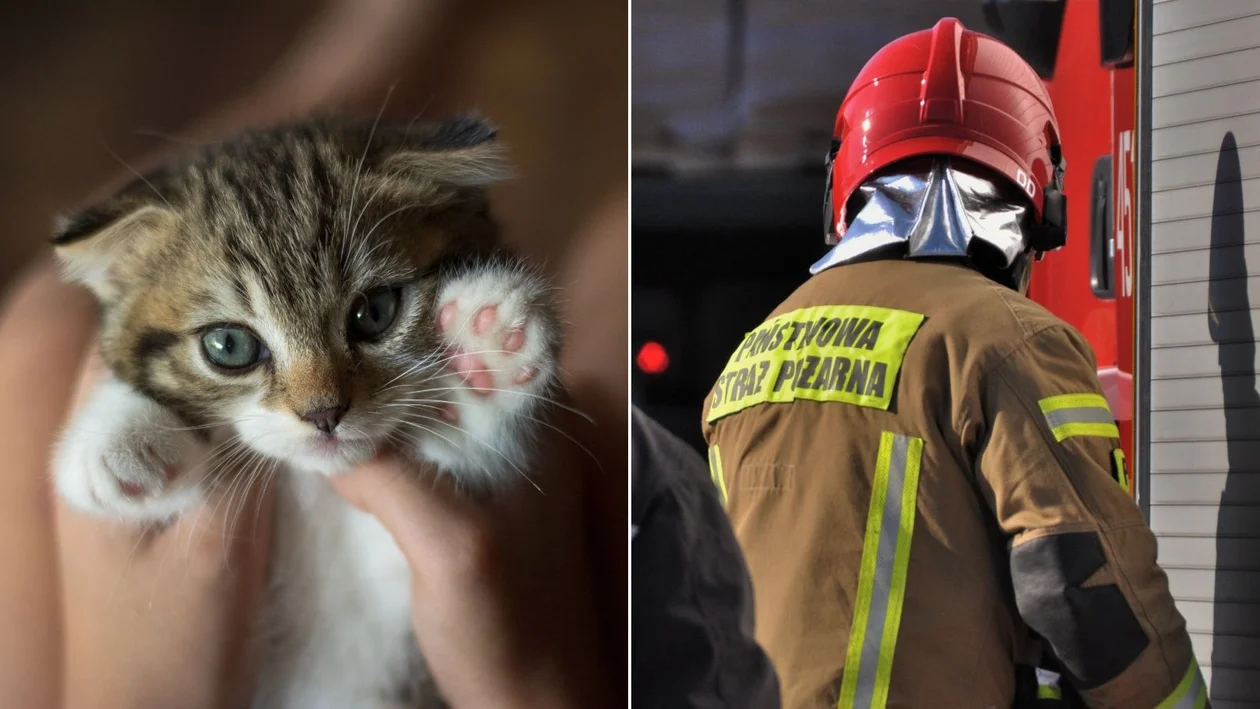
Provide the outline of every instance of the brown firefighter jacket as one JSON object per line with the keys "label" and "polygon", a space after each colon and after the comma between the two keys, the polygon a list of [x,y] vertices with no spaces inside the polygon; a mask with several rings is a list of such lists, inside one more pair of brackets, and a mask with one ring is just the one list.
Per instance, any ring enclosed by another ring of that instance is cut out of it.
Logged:
{"label": "brown firefighter jacket", "polygon": [[1047,648],[1089,707],[1203,707],[1207,692],[1163,571],[1156,565],[1156,542],[1136,505],[1119,483],[1125,469],[1116,428],[1097,380],[1092,352],[1079,334],[1040,306],[962,265],[894,259],[851,264],[826,270],[803,285],[739,345],[706,401],[704,423],[711,466],[754,579],[757,635],[779,671],[784,709],[868,707],[1010,707],[1014,701],[1017,663],[1034,665]]}

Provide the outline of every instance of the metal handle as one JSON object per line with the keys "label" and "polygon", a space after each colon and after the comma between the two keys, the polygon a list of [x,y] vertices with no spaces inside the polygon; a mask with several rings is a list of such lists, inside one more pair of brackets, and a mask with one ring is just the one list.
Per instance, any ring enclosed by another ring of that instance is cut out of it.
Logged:
{"label": "metal handle", "polygon": [[1114,298],[1113,272],[1114,248],[1112,209],[1112,159],[1110,155],[1103,155],[1096,160],[1093,171],[1091,205],[1090,234],[1090,253],[1091,289],[1097,297],[1107,299]]}

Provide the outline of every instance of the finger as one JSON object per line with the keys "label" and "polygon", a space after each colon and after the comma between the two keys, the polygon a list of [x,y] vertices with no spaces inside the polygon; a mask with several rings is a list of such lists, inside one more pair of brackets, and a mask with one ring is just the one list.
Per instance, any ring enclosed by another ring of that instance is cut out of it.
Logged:
{"label": "finger", "polygon": [[237,500],[233,495],[225,501],[213,498],[179,520],[162,541],[166,545],[174,545],[177,554],[181,546],[181,537],[192,535],[193,544],[185,547],[185,565],[191,569],[214,569],[216,564],[222,564],[221,571],[208,575],[211,585],[226,586],[227,592],[219,596],[222,640],[219,661],[223,667],[219,679],[224,706],[247,706],[259,663],[264,651],[265,636],[257,632],[260,616],[265,609],[274,514],[275,485],[270,483],[274,470],[269,469],[263,473],[237,470],[236,475],[251,474]]}
{"label": "finger", "polygon": [[263,637],[257,631],[264,606],[273,511],[272,492],[256,485],[244,491],[230,510],[214,498],[188,512],[173,524],[157,529],[96,518],[57,505],[68,638],[65,659],[67,706],[170,706],[199,707],[247,705]]}
{"label": "finger", "polygon": [[87,294],[59,282],[53,265],[43,264],[21,279],[6,298],[0,320],[0,388],[7,404],[0,408],[0,449],[4,454],[4,464],[0,471],[0,559],[4,559],[4,570],[0,575],[0,626],[7,630],[0,634],[0,706],[54,706],[60,653],[59,608],[57,588],[56,552],[47,461],[49,452],[60,426],[82,352],[95,324],[95,309]]}
{"label": "finger", "polygon": [[488,525],[477,503],[460,494],[447,476],[438,474],[433,468],[408,462],[392,454],[387,454],[352,471],[332,478],[333,488],[353,505],[377,517],[390,533],[418,576],[445,576],[454,571],[452,565],[460,567],[460,573],[483,567],[491,544]]}
{"label": "finger", "polygon": [[98,382],[110,375],[99,352],[99,343],[94,333],[83,352],[70,405],[67,411],[68,415],[79,409]]}

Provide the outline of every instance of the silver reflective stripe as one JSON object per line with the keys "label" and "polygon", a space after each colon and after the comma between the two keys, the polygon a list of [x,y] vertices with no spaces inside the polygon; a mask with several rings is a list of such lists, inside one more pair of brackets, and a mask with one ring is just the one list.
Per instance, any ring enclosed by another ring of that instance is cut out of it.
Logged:
{"label": "silver reflective stripe", "polygon": [[893,440],[889,468],[886,499],[880,529],[879,541],[870,608],[862,652],[855,707],[871,707],[876,683],[876,673],[879,663],[879,652],[887,616],[891,577],[893,573],[901,513],[902,491],[904,484],[909,439],[903,436],[895,436]]}
{"label": "silver reflective stripe", "polygon": [[1075,423],[1108,424],[1115,424],[1113,414],[1108,409],[1101,407],[1077,407],[1060,409],[1044,413],[1046,419],[1052,429],[1056,428],[1062,425]]}
{"label": "silver reflective stripe", "polygon": [[882,709],[887,705],[890,681],[905,594],[923,448],[922,439],[885,432],[881,438],[863,544],[859,580],[838,705],[839,709]]}

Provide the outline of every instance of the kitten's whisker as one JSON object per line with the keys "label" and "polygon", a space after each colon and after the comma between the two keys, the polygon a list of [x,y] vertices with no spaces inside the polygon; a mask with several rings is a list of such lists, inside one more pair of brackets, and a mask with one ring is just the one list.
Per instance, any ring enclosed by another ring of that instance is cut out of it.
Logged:
{"label": "kitten's whisker", "polygon": [[262,470],[263,466],[270,461],[260,456],[254,456],[253,464],[245,478],[245,482],[240,487],[240,503],[234,510],[232,502],[235,502],[235,497],[229,504],[226,510],[224,533],[224,549],[226,554],[229,539],[227,535],[229,530],[235,530],[238,519],[248,500],[249,492]]}
{"label": "kitten's whisker", "polygon": [[[252,468],[247,482],[242,488],[239,507],[231,515],[231,523],[225,530],[225,539],[224,550],[225,554],[224,563],[228,562],[226,555],[230,540],[226,535],[227,529],[237,531],[237,525],[248,504],[248,495],[265,473],[267,468],[263,467],[272,461],[260,456],[256,465]],[[261,492],[260,488],[257,492]]]}
{"label": "kitten's whisker", "polygon": [[[219,492],[225,478],[217,476],[204,493],[205,499],[197,511],[198,515],[189,532],[186,554],[190,554],[195,539],[199,541],[209,530],[208,520],[213,518],[224,498],[225,494],[231,492],[239,477],[235,476],[229,477],[226,491]],[[230,464],[239,458],[242,450],[249,452],[247,446],[242,446],[228,459]],[[218,498],[208,515],[206,512],[206,505],[213,496]],[[227,465],[216,467],[216,474],[220,470],[227,470]]]}
{"label": "kitten's whisker", "polygon": [[201,484],[210,479],[212,485],[218,485],[218,479],[213,477],[217,475],[218,471],[223,468],[239,455],[244,446],[239,440],[234,437],[220,444],[195,465],[191,470],[184,471],[184,474],[201,473],[193,484]]}
{"label": "kitten's whisker", "polygon": [[[438,368],[443,364],[452,360],[456,355],[452,355],[447,357],[443,351],[439,351],[431,354],[423,355],[412,365],[406,370],[385,383],[378,388],[377,393],[385,390],[385,388],[393,384],[400,379],[426,367]],[[479,351],[470,354],[482,354],[486,352]]]}
{"label": "kitten's whisker", "polygon": [[357,232],[361,220],[367,210],[386,186],[390,184],[388,181],[382,181],[373,193],[366,201],[351,225],[347,233],[348,237],[353,239]]}
{"label": "kitten's whisker", "polygon": [[418,400],[409,400],[406,402],[396,402],[385,405],[383,408],[398,408],[409,409],[417,406],[429,409],[439,409],[444,405],[466,405],[461,402],[449,402],[444,400],[434,399],[420,399]]}
{"label": "kitten's whisker", "polygon": [[[376,254],[377,250],[387,247],[388,241],[383,240],[373,244],[365,255],[362,251],[362,245],[358,246],[356,251],[359,268],[366,269],[372,257]],[[366,238],[360,241],[359,244],[366,243]]]}
{"label": "kitten's whisker", "polygon": [[407,126],[407,131],[409,132],[415,123],[423,114],[431,104],[436,96],[434,92],[422,107],[419,112],[417,112],[409,122]]}
{"label": "kitten's whisker", "polygon": [[558,427],[548,422],[528,414],[521,414],[526,418],[551,429],[562,435],[568,439],[585,453],[591,459],[602,474],[604,470],[599,460],[588,448],[578,441],[575,437]]}
{"label": "kitten's whisker", "polygon": [[399,380],[428,365],[427,361],[423,360],[413,365],[403,372],[379,387],[374,393],[374,395],[378,394],[382,392]]}
{"label": "kitten's whisker", "polygon": [[[427,367],[437,369],[462,355],[505,354],[513,354],[506,350],[500,349],[487,349],[442,356],[437,359],[424,358],[378,388],[373,395],[379,395],[400,379],[420,369]],[[430,380],[443,374],[447,374],[451,372],[439,372]],[[500,371],[498,370],[475,370],[479,371]]]}
{"label": "kitten's whisker", "polygon": [[253,525],[253,529],[257,530],[259,523],[263,502],[269,487],[276,477],[277,470],[280,464],[280,460],[274,460],[266,475],[258,494]]}
{"label": "kitten's whisker", "polygon": [[[245,469],[243,465],[229,488],[225,500],[216,505],[215,513],[211,515],[211,519],[215,518],[221,505],[224,511],[220,532],[222,560],[226,565],[229,543],[229,523],[237,488],[243,491],[247,488],[248,481],[252,476],[253,467],[250,468],[248,473],[244,472]],[[251,465],[255,467],[259,464],[257,455],[251,455],[248,459],[246,465]]]}
{"label": "kitten's whisker", "polygon": [[[378,227],[392,216],[406,210],[417,208],[424,206],[422,202],[413,202],[391,211],[379,220],[376,223],[367,233],[361,241],[367,242]],[[378,242],[382,244],[385,242]]]}
{"label": "kitten's whisker", "polygon": [[218,144],[220,141],[200,141],[174,135],[151,129],[138,129],[132,132],[138,136],[158,138],[164,140],[180,145],[197,148],[205,147]]}
{"label": "kitten's whisker", "polygon": [[[238,446],[231,455],[221,461],[212,469],[207,471],[196,484],[201,484],[212,474],[216,476],[210,488],[203,493],[208,497],[219,490],[223,478],[218,473],[224,472],[241,460],[249,461],[251,457],[258,457],[258,453],[249,447],[267,434],[263,433],[256,436],[247,441],[243,441],[235,437],[231,440],[236,442]],[[209,515],[209,520],[213,518],[226,497],[232,494],[241,476],[231,476],[227,489],[222,494]],[[191,532],[189,538],[188,552],[191,553],[192,539]],[[209,528],[203,528],[202,535],[207,532]]]}
{"label": "kitten's whisker", "polygon": [[[260,465],[268,459],[248,447],[268,434],[260,434],[246,443],[244,448],[246,454],[237,465],[237,475],[232,475],[227,487],[217,495],[218,499],[206,520],[213,520],[221,507],[225,510],[225,514],[221,531],[225,550],[231,540],[228,535],[230,513],[239,490],[241,494],[245,494],[254,477],[254,473]],[[203,535],[211,531],[211,525],[199,525]],[[253,467],[248,474],[241,474],[245,467],[252,463]],[[231,519],[231,525],[235,525],[235,520]],[[242,510],[244,503],[244,498],[242,498]]]}
{"label": "kitten's whisker", "polygon": [[248,414],[244,416],[233,418],[224,417],[209,423],[199,425],[182,427],[155,426],[160,430],[173,431],[186,431],[206,429],[220,427],[229,427],[236,424],[263,417],[253,414]]}
{"label": "kitten's whisker", "polygon": [[170,209],[174,210],[174,208],[161,192],[143,175],[111,149],[105,141],[101,140],[100,142],[103,148],[113,157],[134,175],[150,188]]}
{"label": "kitten's whisker", "polygon": [[[546,494],[526,473],[498,449],[476,436],[467,431],[445,421],[428,417],[422,417],[424,420],[442,424],[460,431],[470,438],[479,443],[498,455],[510,466],[537,490],[541,494]],[[418,426],[421,426],[415,422],[403,420],[402,423]],[[429,432],[440,436],[449,442],[450,440],[430,429],[429,428]],[[452,446],[456,445],[451,441]]]}
{"label": "kitten's whisker", "polygon": [[[483,369],[470,369],[457,373],[453,372],[447,373],[453,375],[460,375],[478,373],[502,373],[509,370],[498,368],[485,368]],[[466,385],[459,387],[452,387],[455,388],[473,388],[470,386]]]}
{"label": "kitten's whisker", "polygon": [[[437,399],[408,399],[408,400],[385,404],[386,408],[401,408],[405,409],[418,408],[430,410],[439,410],[445,405],[468,405],[467,402],[448,401]],[[520,413],[522,417],[547,427],[564,436],[581,449],[596,465],[602,474],[604,468],[596,456],[585,446],[569,433],[549,422],[526,413]]]}
{"label": "kitten's whisker", "polygon": [[[247,446],[243,446],[231,458],[223,463],[219,469],[224,471],[233,466],[240,468],[252,461],[258,455]],[[233,494],[242,477],[239,470],[237,475],[232,475],[222,497],[217,501],[211,513],[210,518],[214,518],[219,508],[227,498]]]}
{"label": "kitten's whisker", "polygon": [[248,445],[236,436],[232,436],[217,446],[198,463],[207,473],[202,476],[203,481],[214,469],[209,464],[219,458],[216,463],[216,467],[225,467],[241,455],[241,451],[248,450]]}
{"label": "kitten's whisker", "polygon": [[[515,394],[541,400],[579,416],[593,425],[598,425],[592,416],[580,410],[562,403],[554,399],[545,396],[523,391],[494,388],[484,388],[479,391],[485,391]],[[446,391],[453,391],[466,389],[466,387],[439,387],[419,390],[415,391],[416,394],[431,393]],[[393,401],[405,401],[405,399],[396,399]]]}
{"label": "kitten's whisker", "polygon": [[[358,186],[364,164],[377,128],[395,88],[391,85],[386,94],[371,127],[363,150],[355,170],[355,179],[352,186],[347,216],[354,214],[354,204],[357,193]],[[348,236],[343,238],[343,245],[348,242]]]}

